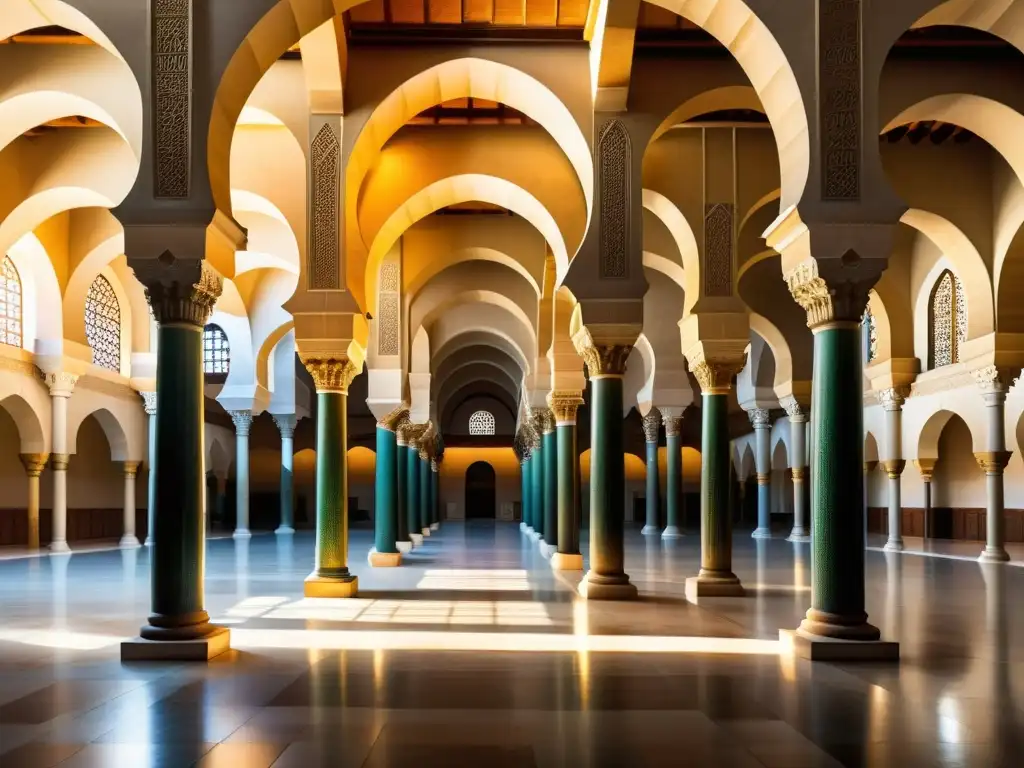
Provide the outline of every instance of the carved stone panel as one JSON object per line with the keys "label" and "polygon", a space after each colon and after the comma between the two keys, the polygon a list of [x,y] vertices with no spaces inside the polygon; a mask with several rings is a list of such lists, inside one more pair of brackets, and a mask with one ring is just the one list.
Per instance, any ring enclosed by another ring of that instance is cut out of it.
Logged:
{"label": "carved stone panel", "polygon": [[154,195],[159,198],[188,198],[190,191],[191,68],[191,0],[153,0],[152,13],[152,64],[154,115],[153,124],[154,138]]}
{"label": "carved stone panel", "polygon": [[309,288],[314,289],[340,289],[339,238],[339,204],[340,148],[338,136],[330,124],[326,123],[321,126],[311,145],[311,204],[310,243],[308,258]]}
{"label": "carved stone panel", "polygon": [[600,278],[605,279],[623,279],[629,277],[629,261],[631,189],[631,141],[625,125],[619,120],[613,119],[602,126],[597,147],[597,178],[600,207],[599,232],[600,264]]}
{"label": "carved stone panel", "polygon": [[400,337],[401,314],[400,293],[400,266],[398,262],[387,262],[382,265],[380,272],[377,327],[378,339],[378,355],[398,355],[400,351]]}
{"label": "carved stone panel", "polygon": [[861,0],[819,0],[818,52],[819,56],[819,124],[822,171],[822,195],[825,200],[855,201],[860,199],[861,57]]}
{"label": "carved stone panel", "polygon": [[728,297],[732,295],[733,232],[734,222],[734,208],[732,204],[720,203],[705,205],[704,239],[705,243],[704,294],[710,297]]}

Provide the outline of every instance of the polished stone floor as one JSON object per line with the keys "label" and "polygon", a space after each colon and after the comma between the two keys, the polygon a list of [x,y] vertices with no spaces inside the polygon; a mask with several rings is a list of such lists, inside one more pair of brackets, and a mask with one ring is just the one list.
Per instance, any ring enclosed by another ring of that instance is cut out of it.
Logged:
{"label": "polished stone floor", "polygon": [[698,568],[698,536],[668,546],[629,531],[626,564],[644,599],[626,606],[575,601],[574,579],[555,574],[515,524],[447,524],[399,569],[371,570],[365,563],[370,531],[352,533],[352,568],[360,575],[361,597],[346,602],[303,599],[302,580],[312,566],[313,538],[258,536],[248,542],[213,541],[207,546],[207,602],[211,615],[232,627],[234,651],[207,665],[121,665],[118,642],[134,634],[148,611],[148,550],[116,551],[0,561],[0,766],[145,767],[483,766],[487,768],[680,766],[798,768],[834,766],[1024,766],[1024,570],[955,559],[866,552],[868,611],[887,637],[901,641],[900,665],[814,665],[779,654],[778,628],[797,626],[809,599],[809,546],[735,536],[735,569],[751,592],[746,598],[685,603],[682,582]]}

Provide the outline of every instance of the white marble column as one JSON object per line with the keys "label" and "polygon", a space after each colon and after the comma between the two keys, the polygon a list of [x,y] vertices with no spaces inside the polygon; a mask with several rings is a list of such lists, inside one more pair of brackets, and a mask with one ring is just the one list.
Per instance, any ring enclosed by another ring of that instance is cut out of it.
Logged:
{"label": "white marble column", "polygon": [[119,546],[124,549],[140,547],[136,534],[136,527],[135,523],[136,513],[136,497],[135,488],[137,473],[140,462],[134,461],[124,461],[124,479],[125,483],[124,490],[123,533]]}
{"label": "white marble column", "polygon": [[934,537],[933,525],[931,484],[936,463],[936,459],[928,458],[920,458],[914,461],[920,473],[923,485],[923,537],[926,542]]}
{"label": "white marble column", "polygon": [[886,422],[884,458],[882,464],[888,476],[888,539],[884,548],[888,551],[902,551],[904,547],[902,531],[901,476],[905,463],[902,453],[902,409],[907,392],[899,388],[891,388],[879,392],[879,399],[884,409]]}
{"label": "white marble column", "polygon": [[791,397],[783,403],[788,415],[790,424],[790,467],[792,475],[794,522],[788,541],[795,542],[810,542],[808,523],[805,487],[806,479],[805,473],[806,457],[806,428],[808,417],[803,407],[796,399]]}
{"label": "white marble column", "polygon": [[157,399],[156,392],[141,392],[148,419],[147,485],[147,530],[145,542],[145,546],[152,546],[154,541],[153,534],[154,529],[155,491],[156,473],[154,469],[156,452],[156,409]]}
{"label": "white marble column", "polygon": [[281,438],[280,523],[275,533],[279,535],[294,534],[293,496],[294,492],[293,466],[294,450],[294,432],[296,424],[296,416],[292,414],[274,414],[273,418],[280,432]]}
{"label": "white marble column", "polygon": [[27,528],[27,546],[31,549],[40,549],[39,532],[40,476],[49,458],[49,454],[42,453],[34,454],[21,453],[20,458],[25,469],[28,481]]}
{"label": "white marble column", "polygon": [[974,372],[974,376],[981,390],[986,407],[987,420],[986,451],[975,453],[976,459],[986,474],[987,494],[986,521],[986,546],[979,559],[986,562],[1004,562],[1010,559],[1004,547],[1005,533],[1004,508],[1004,482],[1003,473],[1012,453],[1006,449],[1005,434],[1005,402],[1008,388],[1004,376],[994,365]]}
{"label": "white marble column", "polygon": [[237,539],[252,537],[249,528],[249,437],[253,416],[250,410],[244,411],[231,411],[230,414],[236,429],[236,525],[233,537]]}
{"label": "white marble column", "polygon": [[771,470],[770,439],[771,431],[770,412],[766,409],[756,408],[747,412],[754,430],[755,438],[755,465],[757,477],[758,493],[758,511],[757,526],[752,534],[753,538],[771,538],[770,515],[770,486]]}
{"label": "white marble column", "polygon": [[44,374],[44,379],[50,391],[52,411],[52,447],[51,464],[53,479],[52,536],[49,549],[53,553],[69,553],[70,549],[67,542],[67,471],[69,459],[68,451],[67,424],[68,403],[78,378],[77,375],[65,372]]}

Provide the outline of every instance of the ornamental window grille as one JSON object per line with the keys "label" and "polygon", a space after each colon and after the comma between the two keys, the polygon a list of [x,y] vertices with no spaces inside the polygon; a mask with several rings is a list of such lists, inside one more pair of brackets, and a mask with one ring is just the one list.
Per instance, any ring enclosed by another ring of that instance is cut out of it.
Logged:
{"label": "ornamental window grille", "polygon": [[481,410],[475,412],[470,416],[469,423],[469,435],[490,436],[495,435],[495,431],[496,425],[494,416],[490,412]]}
{"label": "ornamental window grille", "polygon": [[215,324],[209,324],[204,327],[203,338],[203,368],[205,374],[228,374],[230,363],[230,349],[227,337],[222,328]]}
{"label": "ornamental window grille", "polygon": [[23,342],[22,325],[22,289],[20,277],[15,266],[9,257],[4,257],[2,265],[2,276],[0,276],[0,343],[17,347],[21,347]]}
{"label": "ornamental window grille", "polygon": [[112,286],[104,276],[99,275],[92,283],[87,294],[85,306],[85,327],[87,341],[93,352],[93,362],[98,366],[117,372],[121,371],[121,319],[119,303]]}
{"label": "ornamental window grille", "polygon": [[949,270],[945,270],[939,277],[932,292],[929,303],[930,341],[929,352],[929,368],[933,369],[959,362],[960,356],[960,348],[966,339],[967,331],[967,309],[966,298],[960,279]]}
{"label": "ornamental window grille", "polygon": [[869,307],[866,310],[862,319],[862,326],[865,330],[866,336],[866,343],[865,347],[866,357],[866,363],[871,363],[877,358],[878,352],[878,335],[876,321]]}

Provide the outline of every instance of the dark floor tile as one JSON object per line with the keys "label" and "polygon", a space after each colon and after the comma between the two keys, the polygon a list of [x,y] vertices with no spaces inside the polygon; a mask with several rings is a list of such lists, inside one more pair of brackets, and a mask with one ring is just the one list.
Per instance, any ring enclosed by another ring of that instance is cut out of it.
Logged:
{"label": "dark floor tile", "polygon": [[59,764],[87,746],[83,744],[63,744],[29,743],[8,752],[0,753],[0,765],[4,768],[50,768]]}

